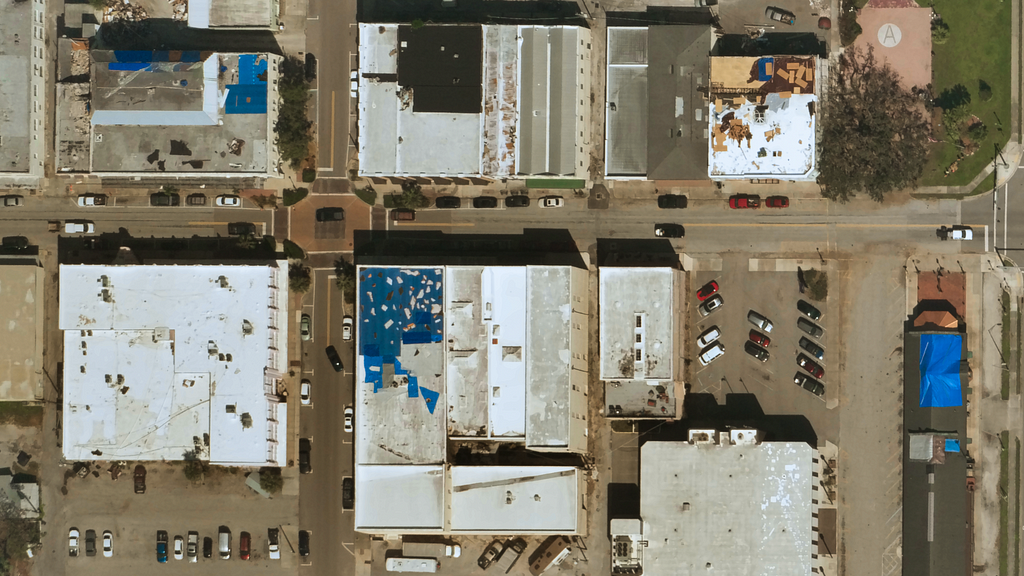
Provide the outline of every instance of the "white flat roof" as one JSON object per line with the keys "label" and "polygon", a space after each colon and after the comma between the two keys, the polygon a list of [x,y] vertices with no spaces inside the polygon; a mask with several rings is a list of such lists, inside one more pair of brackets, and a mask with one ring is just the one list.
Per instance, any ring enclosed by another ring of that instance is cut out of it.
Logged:
{"label": "white flat roof", "polygon": [[580,470],[572,467],[475,467],[463,466],[451,468],[452,481],[451,526],[453,531],[468,531],[520,533],[533,532],[554,532],[575,533],[577,529],[577,517],[580,506]]}
{"label": "white flat roof", "polygon": [[182,460],[185,452],[198,450],[198,458],[225,465],[286,465],[286,406],[277,395],[276,384],[287,367],[287,262],[281,261],[275,266],[140,266],[64,265],[60,267],[60,327],[64,332],[65,357],[63,450],[67,460]]}
{"label": "white flat roof", "polygon": [[444,525],[444,486],[445,474],[443,466],[391,465],[357,465],[355,471],[355,492],[360,502],[372,504],[355,506],[355,529],[360,530],[411,529],[442,529]]}
{"label": "white flat roof", "polygon": [[565,446],[568,442],[570,383],[571,376],[572,298],[572,268],[561,266],[528,266],[527,272],[526,308],[529,312],[528,321],[527,387],[526,406],[526,438],[528,446]]}
{"label": "white flat roof", "polygon": [[[674,305],[674,270],[666,267],[649,268],[633,267],[600,267],[600,334],[601,358],[600,379],[605,380],[623,379],[638,380],[672,380],[674,373],[674,336],[676,311]],[[637,349],[641,350],[642,361],[635,362]],[[637,326],[638,314],[641,326]]]}
{"label": "white flat roof", "polygon": [[815,511],[813,465],[816,450],[804,443],[764,443],[757,445],[690,444],[683,442],[647,442],[641,448],[641,516],[644,522],[643,535],[649,546],[643,552],[645,574],[651,576],[706,576],[710,573],[756,575],[771,574],[810,575],[816,546],[812,515]]}

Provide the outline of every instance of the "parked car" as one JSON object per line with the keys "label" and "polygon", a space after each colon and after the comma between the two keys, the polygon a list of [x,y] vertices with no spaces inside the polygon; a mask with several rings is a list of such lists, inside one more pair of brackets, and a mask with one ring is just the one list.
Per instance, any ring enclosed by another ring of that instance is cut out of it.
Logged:
{"label": "parked car", "polygon": [[767,361],[770,355],[768,351],[752,342],[747,340],[744,345],[744,351],[748,354],[759,360],[763,363]]}
{"label": "parked car", "polygon": [[156,552],[158,563],[166,563],[168,559],[167,542],[167,535],[166,531],[161,530],[157,532],[157,539]]}
{"label": "parked car", "polygon": [[187,546],[186,555],[190,563],[196,563],[198,556],[198,533],[195,531],[189,531],[187,535]]}
{"label": "parked car", "polygon": [[65,233],[70,234],[88,234],[95,233],[95,227],[93,222],[87,221],[65,221]]}
{"label": "parked car", "polygon": [[714,344],[702,352],[699,357],[700,363],[704,366],[706,366],[723,355],[725,351],[725,347],[719,342],[715,342]]}
{"label": "parked car", "polygon": [[564,201],[562,197],[554,196],[548,196],[540,199],[540,208],[560,208],[564,206]]}
{"label": "parked car", "polygon": [[104,557],[112,557],[113,553],[112,545],[113,537],[112,532],[108,530],[103,532],[102,548]]}
{"label": "parked car", "polygon": [[497,558],[499,554],[501,545],[499,541],[495,540],[487,546],[477,561],[480,568],[486,570]]}
{"label": "parked car", "polygon": [[184,551],[184,542],[182,536],[176,535],[173,542],[174,547],[173,550],[174,557],[177,561],[183,559]]}
{"label": "parked car", "polygon": [[85,543],[86,549],[86,557],[92,557],[96,555],[96,536],[95,531],[90,529],[86,531]]}
{"label": "parked car", "polygon": [[176,193],[158,192],[150,195],[150,206],[180,206],[180,195]]}
{"label": "parked car", "polygon": [[71,528],[69,531],[69,557],[77,557],[79,554],[79,542],[80,534],[77,528]]}
{"label": "parked car", "polygon": [[818,396],[822,396],[824,392],[824,385],[801,372],[797,372],[794,377],[794,383],[804,389],[813,393]]}
{"label": "parked car", "polygon": [[342,485],[342,500],[343,510],[352,510],[354,503],[354,482],[352,477],[344,477]]}
{"label": "parked car", "polygon": [[216,198],[215,204],[219,207],[237,207],[241,206],[241,198],[236,195],[221,195]]}
{"label": "parked car", "polygon": [[299,542],[298,547],[300,556],[308,556],[310,552],[310,537],[309,532],[304,530],[299,530]]}
{"label": "parked car", "polygon": [[207,202],[207,198],[205,194],[199,193],[194,193],[196,194],[191,194],[186,197],[186,206],[205,206]]}
{"label": "parked car", "polygon": [[461,545],[457,544],[453,544],[449,545],[446,545],[445,551],[446,557],[457,558],[461,557]]}
{"label": "parked car", "polygon": [[517,561],[525,550],[526,546],[526,542],[521,538],[515,538],[506,544],[495,565],[496,571],[500,574],[506,574],[511,571]]}
{"label": "parked car", "polygon": [[21,250],[27,248],[30,244],[27,237],[23,236],[9,236],[1,238],[0,242],[0,246],[6,249],[13,250]]}
{"label": "parked car", "polygon": [[358,70],[351,70],[350,75],[350,94],[351,98],[356,99],[358,96]]}
{"label": "parked car", "polygon": [[248,560],[250,556],[251,537],[249,533],[245,531],[240,533],[239,550],[239,556],[241,560]]}
{"label": "parked car", "polygon": [[765,206],[769,208],[785,208],[789,207],[789,198],[782,196],[771,196],[765,199]]}
{"label": "parked car", "polygon": [[391,210],[390,217],[392,221],[415,221],[415,210],[406,208],[397,208]]}
{"label": "parked car", "polygon": [[721,337],[721,332],[717,326],[713,326],[708,329],[698,338],[697,342],[698,348],[703,349]]}
{"label": "parked car", "polygon": [[473,208],[496,208],[498,205],[498,199],[494,197],[488,196],[482,196],[480,197],[473,198],[472,204]]}
{"label": "parked car", "polygon": [[278,528],[268,528],[268,555],[271,560],[280,560],[279,533]]}
{"label": "parked car", "polygon": [[505,198],[505,206],[510,208],[515,207],[528,207],[530,204],[530,197],[523,195],[513,195]]}
{"label": "parked car", "polygon": [[213,539],[210,537],[204,537],[203,544],[203,557],[208,559],[212,557],[213,545]]}
{"label": "parked car", "polygon": [[819,338],[824,332],[822,328],[804,318],[798,318],[797,325],[802,331],[815,338]]}
{"label": "parked car", "polygon": [[344,410],[344,431],[347,433],[352,433],[354,428],[353,424],[354,412],[352,407],[346,407]]}
{"label": "parked car", "polygon": [[816,378],[822,378],[824,374],[823,368],[804,354],[798,354],[797,361],[798,365]]}
{"label": "parked car", "polygon": [[311,382],[307,379],[303,379],[300,384],[300,401],[302,405],[311,405]]}
{"label": "parked car", "polygon": [[299,442],[300,469],[300,473],[306,474],[311,473],[311,442],[306,438],[301,438]]}
{"label": "parked car", "polygon": [[326,354],[332,366],[337,373],[343,371],[344,367],[340,357],[335,347],[332,344],[325,349]]}
{"label": "parked car", "polygon": [[435,199],[435,207],[441,209],[457,209],[461,207],[461,198],[454,196],[440,196]]}
{"label": "parked car", "polygon": [[760,197],[756,195],[739,194],[731,197],[730,196],[729,203],[730,208],[735,209],[756,209],[760,207]]}
{"label": "parked car", "polygon": [[300,324],[300,334],[301,340],[306,341],[310,340],[311,334],[311,317],[307,314],[302,314]]}
{"label": "parked car", "polygon": [[704,301],[698,308],[699,314],[704,318],[719,308],[725,303],[720,294],[714,296]]}
{"label": "parked car", "polygon": [[16,207],[23,206],[23,197],[16,195],[9,195],[3,197],[2,205],[5,207]]}
{"label": "parked car", "polygon": [[316,210],[315,215],[316,222],[343,221],[345,213],[343,208],[339,207],[324,207]]}
{"label": "parked car", "polygon": [[699,301],[703,301],[712,295],[718,292],[719,286],[716,281],[712,280],[703,286],[698,290],[696,294]]}
{"label": "parked car", "polygon": [[682,225],[670,223],[655,224],[655,234],[657,237],[670,238],[680,238],[684,237],[685,231]]}
{"label": "parked car", "polygon": [[824,351],[822,348],[805,337],[801,337],[799,341],[799,346],[819,360],[822,360],[824,356]]}
{"label": "parked car", "polygon": [[749,310],[747,317],[748,321],[754,325],[759,329],[766,333],[771,333],[773,329],[773,324],[766,318],[753,310]]}
{"label": "parked car", "polygon": [[135,494],[144,494],[146,490],[146,468],[140,464],[135,466],[133,477],[134,475],[134,490]]}
{"label": "parked car", "polygon": [[348,315],[343,317],[342,331],[342,335],[343,341],[349,341],[352,339],[353,323],[353,318]]}
{"label": "parked car", "polygon": [[89,207],[104,206],[106,203],[106,196],[101,194],[85,194],[83,195],[79,195],[77,201],[79,207]]}
{"label": "parked car", "polygon": [[761,333],[756,330],[752,329],[749,333],[749,340],[763,347],[767,348],[770,344],[771,341],[769,337]]}
{"label": "parked car", "polygon": [[666,194],[658,196],[657,202],[658,207],[662,209],[682,209],[687,207],[687,197],[682,195]]}
{"label": "parked car", "polygon": [[791,25],[795,24],[796,16],[789,12],[775,7],[767,7],[765,13],[766,16],[771,20],[779,22],[784,24]]}
{"label": "parked car", "polygon": [[238,222],[234,223],[228,223],[227,230],[228,234],[234,236],[255,236],[256,232],[256,228],[254,224],[249,222]]}
{"label": "parked car", "polygon": [[816,321],[820,320],[822,314],[818,308],[803,300],[799,300],[797,303],[797,307],[800,312],[811,319]]}

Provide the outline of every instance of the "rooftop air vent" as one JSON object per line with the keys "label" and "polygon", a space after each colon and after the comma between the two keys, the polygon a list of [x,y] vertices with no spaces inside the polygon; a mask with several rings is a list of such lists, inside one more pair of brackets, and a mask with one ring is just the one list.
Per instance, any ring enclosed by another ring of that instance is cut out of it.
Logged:
{"label": "rooftop air vent", "polygon": [[242,327],[242,331],[243,335],[253,335],[253,325],[247,320],[243,320]]}
{"label": "rooftop air vent", "polygon": [[225,406],[226,413],[233,414],[237,413],[236,412],[236,405],[232,404]]}

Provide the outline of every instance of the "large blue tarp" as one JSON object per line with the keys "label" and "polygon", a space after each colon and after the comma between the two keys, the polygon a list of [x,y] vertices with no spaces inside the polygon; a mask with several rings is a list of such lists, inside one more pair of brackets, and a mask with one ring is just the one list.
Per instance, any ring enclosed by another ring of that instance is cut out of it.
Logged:
{"label": "large blue tarp", "polygon": [[228,94],[225,104],[225,114],[266,114],[268,101],[267,88],[265,85],[227,85]]}
{"label": "large blue tarp", "polygon": [[[774,59],[770,57],[765,57],[758,60],[756,64],[758,73],[758,81],[770,81],[774,73]],[[773,69],[770,73],[768,69],[770,65]]]}
{"label": "large blue tarp", "polygon": [[960,453],[960,447],[959,440],[955,439],[948,439],[948,437],[945,441],[944,451],[948,453],[951,452],[956,453]]}
{"label": "large blue tarp", "polygon": [[962,337],[958,334],[923,334],[920,340],[920,407],[953,407],[962,406],[962,396],[960,376],[960,367],[962,347]]}

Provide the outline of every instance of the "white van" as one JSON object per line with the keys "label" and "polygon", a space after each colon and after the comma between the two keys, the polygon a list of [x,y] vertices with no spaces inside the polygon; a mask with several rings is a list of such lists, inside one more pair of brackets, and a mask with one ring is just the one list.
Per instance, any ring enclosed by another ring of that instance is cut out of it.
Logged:
{"label": "white van", "polygon": [[227,527],[221,526],[219,533],[219,550],[221,559],[228,560],[231,558],[231,534]]}
{"label": "white van", "polygon": [[386,559],[386,570],[392,572],[411,572],[436,573],[441,564],[434,558],[413,558],[394,557]]}
{"label": "white van", "polygon": [[725,350],[724,346],[719,342],[717,342],[699,355],[699,362],[704,366],[706,366],[723,355],[724,355]]}
{"label": "white van", "polygon": [[709,345],[721,337],[721,332],[717,326],[712,326],[700,336],[697,341],[698,347],[702,349]]}

